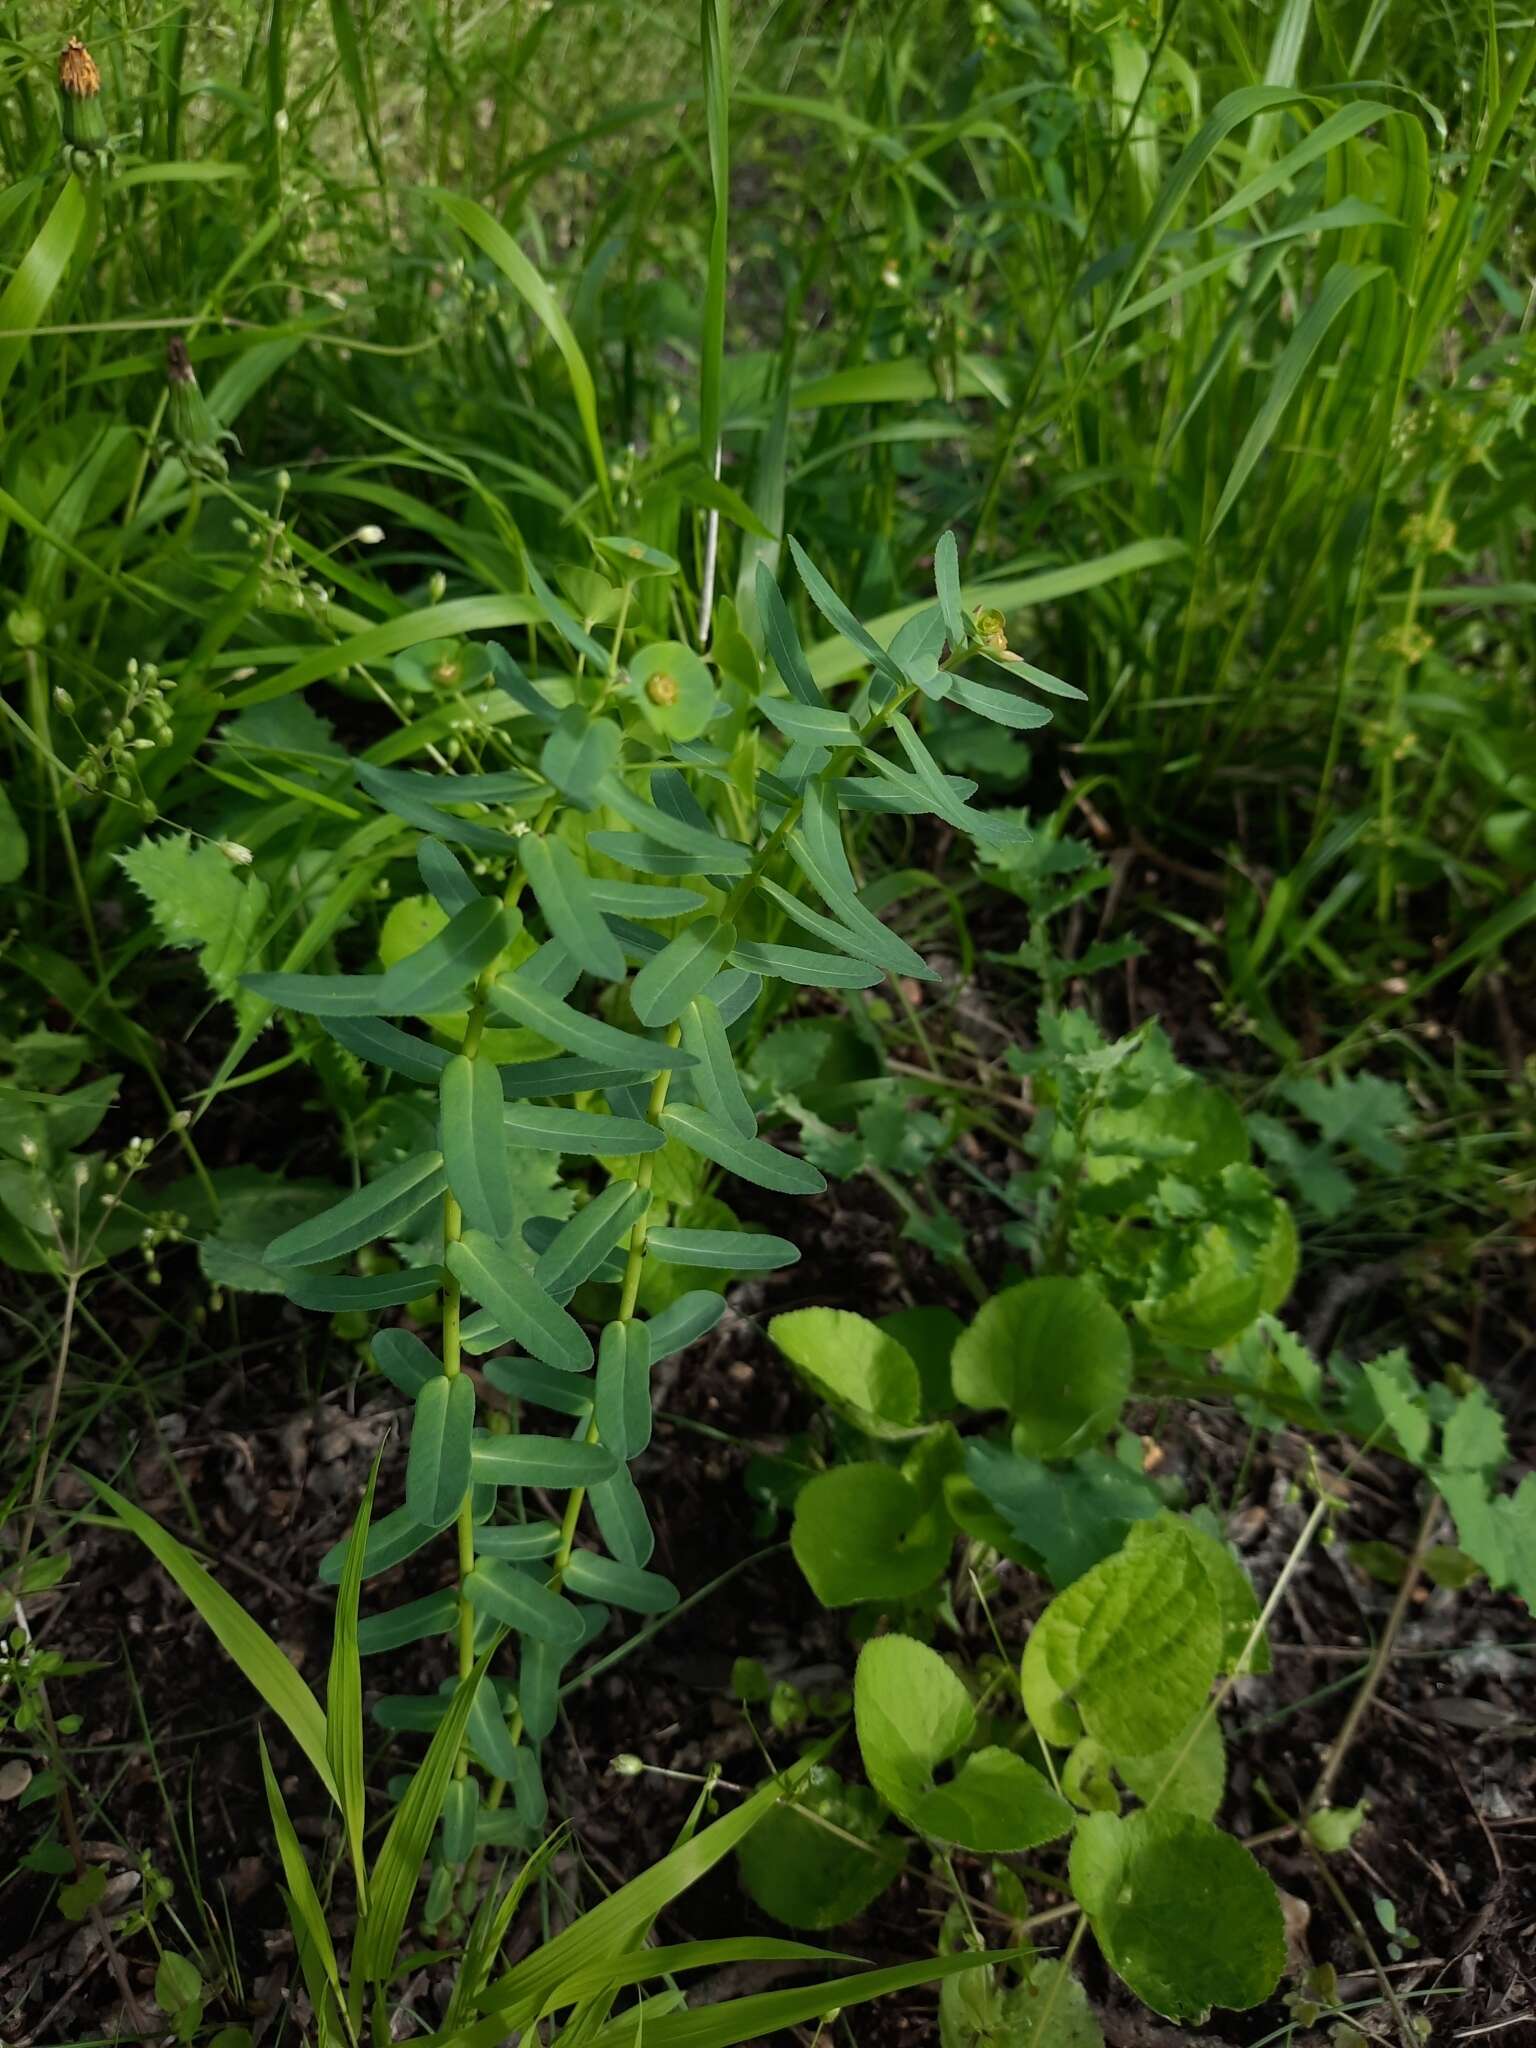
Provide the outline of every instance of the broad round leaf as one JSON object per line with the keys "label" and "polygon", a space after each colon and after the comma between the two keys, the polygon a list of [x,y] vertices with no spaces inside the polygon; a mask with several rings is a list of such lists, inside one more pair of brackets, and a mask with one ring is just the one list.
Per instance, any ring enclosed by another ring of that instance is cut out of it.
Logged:
{"label": "broad round leaf", "polygon": [[1111,1428],[1130,1389],[1132,1363],[1130,1339],[1121,1317],[1088,1282],[1068,1277],[1045,1277],[1010,1286],[984,1305],[953,1346],[952,1369],[957,1398],[976,1409],[1006,1408],[1014,1422],[1018,1448],[1047,1459],[1082,1451]]}
{"label": "broad round leaf", "polygon": [[[882,1813],[875,1796],[862,1787],[848,1786],[826,1765],[817,1765],[795,1802],[774,1807],[756,1826],[737,1851],[741,1879],[750,1896],[765,1911],[789,1927],[820,1931],[841,1925],[865,1910],[894,1880],[906,1862],[907,1844],[881,1828]],[[817,1814],[833,1826],[823,1826],[807,1814]]]}
{"label": "broad round leaf", "polygon": [[660,641],[641,649],[628,665],[636,701],[646,719],[656,730],[675,740],[693,740],[706,729],[715,708],[715,691],[711,672],[698,655],[681,642]]}
{"label": "broad round leaf", "polygon": [[907,1636],[891,1635],[870,1640],[861,1653],[855,1677],[855,1716],[860,1747],[869,1779],[889,1805],[921,1833],[983,1854],[1023,1851],[1065,1833],[1072,1826],[1073,1812],[1037,1770],[1010,1752],[990,1746],[965,1759],[952,1779],[935,1784],[934,1772],[972,1739],[976,1723],[971,1699],[960,1679],[935,1651]]}
{"label": "broad round leaf", "polygon": [[860,1601],[901,1599],[922,1590],[944,1570],[949,1558],[953,1531],[941,1510],[926,1506],[919,1492],[901,1473],[887,1466],[859,1463],[833,1469],[812,1479],[797,1496],[791,1542],[795,1558],[817,1596],[825,1606],[850,1605]]}
{"label": "broad round leaf", "polygon": [[1139,1811],[1125,1821],[1101,1813],[1081,1820],[1070,1858],[1071,1883],[1108,1961],[1140,1999],[1166,2017],[1200,2022],[1218,2005],[1243,2011],[1262,2002],[1273,1990],[1286,1964],[1284,1920],[1274,1884],[1242,1844],[1204,1820],[1159,1808]]}
{"label": "broad round leaf", "polygon": [[866,1434],[877,1437],[906,1434],[920,1421],[921,1383],[915,1362],[899,1340],[859,1314],[830,1308],[808,1308],[778,1315],[769,1322],[769,1337],[820,1398]]}

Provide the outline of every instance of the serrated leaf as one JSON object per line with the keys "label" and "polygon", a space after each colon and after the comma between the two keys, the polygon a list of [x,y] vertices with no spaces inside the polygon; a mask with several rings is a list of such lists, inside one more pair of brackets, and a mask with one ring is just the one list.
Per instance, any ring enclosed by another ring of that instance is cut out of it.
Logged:
{"label": "serrated leaf", "polygon": [[270,892],[256,873],[241,874],[217,846],[184,833],[143,841],[116,858],[148,904],[157,930],[168,945],[197,950],[199,968],[215,993],[232,1005],[243,1027],[259,1021],[263,1006],[242,991],[241,977],[260,957],[259,933],[267,915]]}
{"label": "serrated leaf", "polygon": [[1187,1526],[1169,1514],[1132,1525],[1123,1547],[1057,1595],[1035,1626],[1025,1657],[1042,1658],[1054,1686],[1071,1699],[1087,1730],[1117,1755],[1139,1756],[1163,1749],[1189,1727],[1205,1704],[1224,1655],[1220,1601]]}
{"label": "serrated leaf", "polygon": [[446,1259],[450,1270],[468,1293],[490,1311],[497,1323],[532,1355],[553,1367],[569,1371],[585,1371],[593,1362],[592,1346],[577,1322],[551,1299],[533,1276],[490,1239],[471,1230],[457,1243],[448,1245]]}
{"label": "serrated leaf", "polygon": [[807,1162],[784,1153],[760,1139],[746,1137],[692,1104],[668,1105],[659,1118],[664,1131],[741,1178],[775,1191],[796,1194],[816,1194],[827,1186],[823,1175]]}
{"label": "serrated leaf", "polygon": [[469,1490],[471,1478],[471,1450],[475,1419],[474,1384],[462,1374],[451,1377],[440,1375],[424,1384],[416,1395],[406,1475],[405,1506],[415,1524],[437,1530],[454,1520]]}

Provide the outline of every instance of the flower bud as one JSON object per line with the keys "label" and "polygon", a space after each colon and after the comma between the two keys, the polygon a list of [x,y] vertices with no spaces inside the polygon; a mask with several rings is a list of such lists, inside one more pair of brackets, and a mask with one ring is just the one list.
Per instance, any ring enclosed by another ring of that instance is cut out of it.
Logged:
{"label": "flower bud", "polygon": [[110,159],[111,148],[101,96],[101,80],[98,68],[82,40],[72,36],[59,56],[58,77],[63,154],[67,169],[86,176],[100,163]]}
{"label": "flower bud", "polygon": [[217,426],[200,389],[183,340],[173,334],[167,345],[166,372],[169,394],[168,414],[170,437],[188,473],[209,480],[227,478],[228,463],[219,444],[234,440],[233,435]]}
{"label": "flower bud", "polygon": [[234,864],[244,866],[252,865],[254,856],[250,849],[242,844],[228,840],[219,840],[217,849]]}
{"label": "flower bud", "polygon": [[642,1759],[631,1753],[623,1753],[616,1756],[611,1760],[610,1769],[617,1775],[624,1777],[636,1777],[642,1774],[646,1768]]}
{"label": "flower bud", "polygon": [[356,538],[362,545],[375,546],[385,541],[385,533],[381,526],[370,523],[358,529]]}

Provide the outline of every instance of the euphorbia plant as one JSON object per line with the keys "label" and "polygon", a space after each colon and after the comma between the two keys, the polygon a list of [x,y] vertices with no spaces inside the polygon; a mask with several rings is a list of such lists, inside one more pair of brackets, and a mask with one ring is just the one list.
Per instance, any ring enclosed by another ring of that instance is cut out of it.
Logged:
{"label": "euphorbia plant", "polygon": [[[780,1194],[814,1194],[824,1183],[814,1166],[762,1139],[733,1057],[732,1033],[773,982],[834,989],[932,971],[861,901],[842,841],[845,810],[932,814],[981,840],[1010,830],[967,804],[971,786],[940,772],[907,710],[951,693],[1004,724],[1037,725],[1043,714],[1020,695],[959,679],[957,665],[975,653],[1049,689],[1061,687],[1007,655],[962,607],[952,538],[936,551],[939,596],[881,648],[797,548],[793,552],[811,599],[872,670],[845,708],[826,701],[776,583],[760,568],[755,593],[771,664],[722,688],[711,668],[681,642],[628,643],[632,583],[677,565],[637,540],[599,539],[596,554],[623,582],[615,629],[606,646],[572,616],[529,559],[526,573],[561,670],[529,675],[502,647],[488,649],[512,761],[497,770],[421,773],[356,763],[357,791],[397,822],[428,893],[417,946],[378,972],[248,974],[245,986],[432,1104],[431,1141],[269,1244],[264,1262],[301,1307],[410,1316],[377,1329],[371,1357],[412,1406],[403,1498],[326,1560],[348,1617],[361,1585],[437,1541],[453,1558],[444,1590],[360,1620],[355,1641],[364,1653],[447,1634],[456,1645],[457,1687],[396,1722],[436,1730],[428,1760],[406,1790],[389,1839],[421,1856],[436,1830],[430,1917],[448,1908],[455,1876],[487,1841],[531,1846],[547,1813],[539,1753],[555,1728],[562,1672],[616,1608],[654,1615],[678,1597],[650,1564],[655,1538],[629,1467],[650,1439],[652,1367],[713,1326],[724,1295],[694,1287],[646,1317],[641,1290],[651,1261],[733,1274],[771,1270],[798,1257],[780,1236],[671,1222],[654,1173],[665,1148]],[[317,1707],[299,1737],[341,1804],[365,1916],[364,1961],[375,1982],[398,1938],[415,1866],[396,1849],[385,1911],[362,1854],[360,1734],[333,1744]],[[574,1213],[562,1222],[525,1212],[514,1166],[529,1151],[573,1161]],[[163,1536],[114,1496],[259,1680],[250,1640]],[[379,1271],[378,1241],[409,1248],[403,1267]],[[527,1489],[564,1495],[558,1519],[539,1512]],[[294,1699],[292,1670],[276,1673],[278,1699]]]}

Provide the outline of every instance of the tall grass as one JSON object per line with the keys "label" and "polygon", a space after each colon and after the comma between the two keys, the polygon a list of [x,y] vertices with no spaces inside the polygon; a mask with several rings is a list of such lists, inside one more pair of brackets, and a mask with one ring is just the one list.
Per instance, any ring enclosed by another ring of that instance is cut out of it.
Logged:
{"label": "tall grass", "polygon": [[[750,576],[788,524],[832,560],[863,610],[895,614],[921,584],[926,536],[953,522],[1025,644],[1090,693],[1057,766],[1148,838],[1236,844],[1261,888],[1236,878],[1227,967],[1263,1032],[1287,1045],[1274,986],[1301,965],[1348,993],[1409,948],[1423,976],[1492,959],[1536,907],[1536,764],[1527,705],[1528,306],[1522,287],[1535,30],[1472,10],[1172,0],[1159,13],[1005,6],[742,10],[700,93],[700,15],[688,8],[275,5],[104,11],[88,24],[120,159],[114,179],[61,180],[51,71],[74,16],[57,7],[0,17],[0,333],[0,585],[17,624],[2,651],[11,782],[34,854],[23,887],[34,916],[69,877],[88,951],[114,853],[148,820],[213,816],[194,758],[225,709],[318,683],[399,701],[389,659],[407,645],[516,621],[530,552],[546,568],[584,559],[584,534],[621,529],[684,557],[693,623],[717,588],[719,630],[756,632]],[[164,440],[163,344],[183,333],[215,417],[241,440],[229,481],[192,476]],[[178,675],[173,739],[82,790],[77,775],[116,724],[131,658]],[[964,759],[965,718],[938,712],[934,737]]]}

